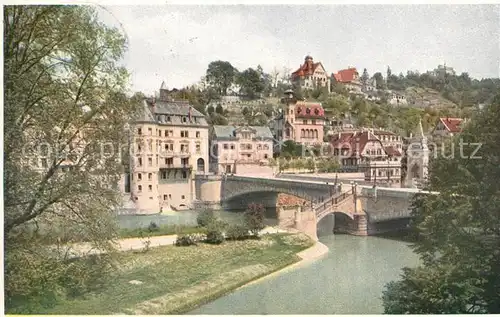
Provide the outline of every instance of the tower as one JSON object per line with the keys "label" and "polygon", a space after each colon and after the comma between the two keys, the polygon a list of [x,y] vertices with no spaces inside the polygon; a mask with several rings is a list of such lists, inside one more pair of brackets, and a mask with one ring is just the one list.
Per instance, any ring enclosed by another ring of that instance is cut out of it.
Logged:
{"label": "tower", "polygon": [[407,169],[405,183],[406,187],[413,187],[421,185],[427,180],[428,176],[429,154],[428,141],[423,131],[422,123],[420,119],[417,133],[416,133],[415,137],[410,136],[407,146],[407,151],[406,155],[407,161]]}

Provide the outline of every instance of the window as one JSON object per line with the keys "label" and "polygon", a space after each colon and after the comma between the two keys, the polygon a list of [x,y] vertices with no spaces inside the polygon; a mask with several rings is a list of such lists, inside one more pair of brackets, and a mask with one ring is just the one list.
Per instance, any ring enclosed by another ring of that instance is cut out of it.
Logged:
{"label": "window", "polygon": [[141,152],[142,150],[142,148],[139,142],[137,145],[138,152]]}
{"label": "window", "polygon": [[165,164],[168,165],[172,165],[173,163],[173,158],[165,158]]}
{"label": "window", "polygon": [[312,120],[312,124],[315,125],[316,124],[316,120]]}
{"label": "window", "polygon": [[196,144],[196,152],[200,152],[201,150],[201,145],[200,144]]}
{"label": "window", "polygon": [[142,158],[138,158],[138,166],[141,167],[142,167]]}
{"label": "window", "polygon": [[169,116],[167,116],[166,120],[168,121],[166,122],[171,122],[171,117]]}
{"label": "window", "polygon": [[200,138],[201,134],[199,131],[196,131],[196,138]]}
{"label": "window", "polygon": [[162,135],[162,131],[160,130],[158,130],[158,136],[161,137]]}
{"label": "window", "polygon": [[303,124],[307,124],[307,120],[303,120]]}
{"label": "window", "polygon": [[262,150],[262,145],[260,144],[257,145],[257,150]]}
{"label": "window", "polygon": [[150,200],[153,200],[153,197],[149,197]]}
{"label": "window", "polygon": [[143,129],[139,128],[137,130],[138,135],[142,135],[142,130]]}
{"label": "window", "polygon": [[152,157],[148,158],[148,166],[151,167],[152,165],[152,158],[150,158]]}
{"label": "window", "polygon": [[185,199],[185,196],[183,195],[182,194],[181,199]]}
{"label": "window", "polygon": [[269,145],[268,144],[264,144],[263,148],[265,149],[263,150],[269,150]]}
{"label": "window", "polygon": [[235,149],[235,145],[233,144],[231,144],[230,147],[231,150],[234,150]]}
{"label": "window", "polygon": [[139,181],[142,180],[142,175],[143,174],[139,173],[137,175]]}
{"label": "window", "polygon": [[228,144],[223,144],[223,148],[226,149],[228,149]]}
{"label": "window", "polygon": [[187,152],[188,150],[188,145],[186,144],[181,144],[180,147],[181,152]]}
{"label": "window", "polygon": [[268,154],[265,154],[264,157],[266,159],[268,159]]}
{"label": "window", "polygon": [[148,128],[148,134],[151,135],[152,135],[152,128]]}
{"label": "window", "polygon": [[190,137],[189,136],[188,131],[181,131],[181,137],[186,138]]}
{"label": "window", "polygon": [[182,117],[182,122],[185,123],[187,122],[187,118],[186,117]]}
{"label": "window", "polygon": [[162,179],[166,179],[167,177],[167,175],[166,171],[162,171],[161,176]]}
{"label": "window", "polygon": [[138,192],[142,192],[142,185],[138,185]]}
{"label": "window", "polygon": [[182,178],[185,179],[187,178],[187,173],[188,172],[184,171],[182,173]]}
{"label": "window", "polygon": [[148,190],[151,191],[152,191],[152,185],[148,185]]}
{"label": "window", "polygon": [[172,197],[170,193],[168,196],[169,196],[169,199],[173,198]]}
{"label": "window", "polygon": [[163,195],[163,200],[168,200],[168,195]]}
{"label": "window", "polygon": [[148,173],[148,180],[150,180],[151,182],[152,178],[152,173]]}

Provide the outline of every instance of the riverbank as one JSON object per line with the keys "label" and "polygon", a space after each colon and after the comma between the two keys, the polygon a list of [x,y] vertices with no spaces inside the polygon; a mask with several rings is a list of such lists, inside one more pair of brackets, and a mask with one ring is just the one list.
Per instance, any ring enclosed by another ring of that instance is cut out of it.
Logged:
{"label": "riverbank", "polygon": [[37,312],[43,314],[177,314],[189,311],[236,289],[243,285],[310,257],[315,253],[310,248],[314,242],[304,234],[294,234],[280,233],[265,235],[259,240],[228,241],[221,245],[210,245],[204,244],[188,247],[179,247],[168,245],[151,248],[146,252],[119,252],[117,261],[119,265],[117,271],[106,280],[103,287],[91,293],[60,301],[51,307],[46,307]]}
{"label": "riverbank", "polygon": [[299,261],[283,268],[260,278],[249,282],[242,286],[237,289],[239,289],[247,287],[254,284],[259,283],[263,281],[274,277],[281,274],[297,269],[313,262],[319,259],[328,254],[329,250],[327,246],[318,241],[313,244],[314,245],[309,248],[297,253],[297,255],[300,259]]}

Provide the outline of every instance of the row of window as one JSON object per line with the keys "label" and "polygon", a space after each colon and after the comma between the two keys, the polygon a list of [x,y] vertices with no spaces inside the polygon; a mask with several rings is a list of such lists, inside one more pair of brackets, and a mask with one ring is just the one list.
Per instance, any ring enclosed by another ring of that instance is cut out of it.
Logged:
{"label": "row of window", "polygon": [[[169,178],[166,171],[162,171],[160,175],[160,178],[163,179],[169,179]],[[180,178],[186,179],[188,176],[186,171],[182,171],[181,175],[182,177]],[[153,173],[147,173],[147,175],[148,181],[152,181],[153,177]],[[140,181],[141,181],[143,177],[142,176],[143,173],[137,173],[137,180]],[[188,166],[189,164],[189,162],[182,162],[181,164]],[[171,161],[170,164],[173,164],[173,161]],[[132,175],[132,180],[133,178],[133,173]]]}
{"label": "row of window", "polygon": [[[231,160],[236,160],[238,156],[237,155],[229,155],[225,154],[222,157],[223,162],[224,161]],[[240,154],[239,157],[242,159],[252,159],[252,154]],[[255,157],[255,159],[259,159],[264,158],[262,159],[267,159],[269,158],[268,154],[264,154],[262,157],[258,156]]]}
{"label": "row of window", "polygon": [[305,129],[301,129],[301,138],[305,138],[318,139],[318,130]]}
{"label": "row of window", "polygon": [[[158,152],[167,151],[174,151],[174,143],[172,142],[166,142],[164,143],[156,141],[156,147],[158,150]],[[187,153],[189,152],[189,143],[181,143],[179,147],[180,151],[180,152]],[[195,147],[195,152],[200,154],[201,150],[201,144],[196,142]],[[140,143],[137,143],[136,148],[137,148],[137,152],[140,153],[144,150]],[[153,152],[153,146],[152,142],[148,142],[148,148],[150,153]]]}
{"label": "row of window", "polygon": [[[172,195],[170,194],[164,194],[163,196],[163,200],[166,201],[166,200],[170,200],[172,199]],[[185,199],[185,195],[181,195],[181,199],[183,200]],[[150,200],[153,200],[153,197],[149,197]],[[135,200],[138,200],[138,197],[135,197]]]}
{"label": "row of window", "polygon": [[[253,144],[245,143],[241,143],[240,146],[240,150],[252,150],[253,148]],[[259,150],[269,150],[270,148],[269,144],[257,144],[256,149]],[[222,143],[223,149],[227,150],[229,149],[233,150],[235,149],[235,145],[233,144],[224,143],[223,145]]]}
{"label": "row of window", "polygon": [[[176,130],[166,130],[156,129],[156,135],[160,137],[164,136],[165,137],[174,137],[174,131]],[[181,130],[180,133],[180,137],[185,138],[189,138],[189,131],[185,130]],[[199,131],[195,131],[195,135],[196,139],[201,137],[201,132]],[[148,128],[148,134],[146,135],[153,136],[153,130],[152,128]],[[142,128],[137,128],[137,134],[142,136]]]}

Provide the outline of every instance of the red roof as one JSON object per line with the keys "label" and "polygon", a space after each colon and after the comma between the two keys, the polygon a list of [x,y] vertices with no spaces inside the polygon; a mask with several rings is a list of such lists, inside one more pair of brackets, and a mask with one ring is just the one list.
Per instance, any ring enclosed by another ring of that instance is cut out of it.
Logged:
{"label": "red roof", "polygon": [[463,119],[461,118],[440,118],[440,120],[448,131],[453,133],[457,133],[462,131],[462,129],[461,125],[463,121]]}
{"label": "red roof", "polygon": [[295,117],[300,118],[313,118],[311,117],[320,118],[324,118],[325,113],[320,103],[302,102],[298,101],[295,105]]}
{"label": "red roof", "polygon": [[[293,79],[297,77],[301,77],[309,75],[312,75],[316,69],[321,64],[320,62],[314,63],[313,63],[311,57],[307,56],[305,61],[303,65],[302,65],[295,71],[291,74],[292,79]],[[311,62],[308,62],[309,59]]]}
{"label": "red roof", "polygon": [[[334,134],[330,142],[333,148],[343,150],[349,150],[351,157],[359,157],[363,156],[364,151],[366,144],[370,141],[377,142],[382,145],[381,141],[374,136],[370,136],[370,132],[366,131],[362,132],[342,132],[339,134]],[[383,149],[388,156],[401,156],[401,154],[395,147],[390,146]]]}
{"label": "red roof", "polygon": [[334,74],[332,74],[337,82],[344,83],[346,83],[354,81],[358,75],[356,68],[350,68],[346,69],[338,71],[338,73]]}

